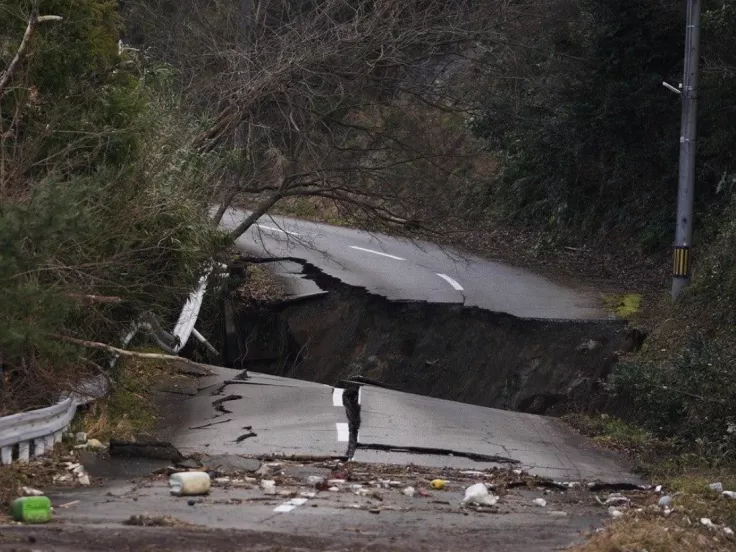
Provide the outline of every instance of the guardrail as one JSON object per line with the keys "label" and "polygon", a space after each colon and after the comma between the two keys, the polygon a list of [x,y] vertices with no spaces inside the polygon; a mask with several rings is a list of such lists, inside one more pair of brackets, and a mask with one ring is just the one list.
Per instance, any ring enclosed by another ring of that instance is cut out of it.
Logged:
{"label": "guardrail", "polygon": [[75,392],[64,398],[56,404],[49,407],[12,415],[0,418],[0,463],[6,465],[11,464],[16,456],[18,462],[28,462],[31,457],[38,457],[50,451],[56,443],[61,441],[63,433],[68,427],[74,416],[78,406],[90,402],[107,394],[109,387],[107,376],[101,375],[83,382]]}

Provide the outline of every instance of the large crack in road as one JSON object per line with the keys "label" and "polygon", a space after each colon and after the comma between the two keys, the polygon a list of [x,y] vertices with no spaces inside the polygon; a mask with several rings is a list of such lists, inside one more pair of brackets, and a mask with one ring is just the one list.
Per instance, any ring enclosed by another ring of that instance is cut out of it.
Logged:
{"label": "large crack in road", "polygon": [[[365,383],[422,395],[524,412],[558,414],[570,409],[595,406],[602,396],[601,382],[607,377],[620,354],[640,346],[642,336],[618,320],[568,320],[524,319],[464,305],[407,301],[393,301],[346,284],[321,272],[318,268],[297,259],[287,259],[304,267],[300,277],[314,281],[324,293],[310,294],[308,298],[292,297],[277,303],[235,305],[237,313],[227,354],[230,365],[272,374],[334,385],[339,382]],[[258,262],[281,262],[285,259],[271,259]]]}

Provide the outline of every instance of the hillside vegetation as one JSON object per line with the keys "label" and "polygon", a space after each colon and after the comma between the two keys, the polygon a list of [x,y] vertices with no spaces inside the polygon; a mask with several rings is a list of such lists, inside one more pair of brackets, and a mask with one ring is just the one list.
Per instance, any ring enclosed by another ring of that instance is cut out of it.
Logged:
{"label": "hillside vegetation", "polygon": [[[119,49],[118,41],[122,23],[115,2],[94,0],[44,1],[7,0],[0,3],[0,69],[5,85],[0,93],[0,349],[0,415],[49,403],[63,390],[72,388],[84,375],[97,374],[107,357],[69,342],[73,338],[117,344],[133,320],[146,310],[169,319],[196,279],[219,239],[204,216],[207,196],[196,184],[202,166],[190,159],[185,146],[194,126],[176,112],[176,94],[170,89],[171,69],[143,63],[140,54]],[[33,22],[39,14],[62,19]]]}

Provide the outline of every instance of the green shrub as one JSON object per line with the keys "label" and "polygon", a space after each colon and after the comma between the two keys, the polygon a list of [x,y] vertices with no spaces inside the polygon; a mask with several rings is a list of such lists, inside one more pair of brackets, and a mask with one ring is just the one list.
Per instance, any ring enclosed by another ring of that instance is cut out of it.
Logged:
{"label": "green shrub", "polygon": [[715,343],[698,336],[692,338],[677,356],[670,362],[656,362],[622,363],[617,365],[608,384],[613,395],[622,401],[633,406],[631,417],[658,436],[679,438],[682,442],[691,445],[697,442],[706,442],[724,447],[729,450],[736,451],[736,372],[732,366],[732,359]]}

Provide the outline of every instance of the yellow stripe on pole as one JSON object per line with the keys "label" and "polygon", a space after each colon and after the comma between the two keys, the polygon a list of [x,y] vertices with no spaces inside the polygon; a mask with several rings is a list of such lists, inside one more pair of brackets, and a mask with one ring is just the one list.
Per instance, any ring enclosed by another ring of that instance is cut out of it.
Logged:
{"label": "yellow stripe on pole", "polygon": [[678,277],[688,277],[690,270],[690,247],[675,247],[673,251],[673,276]]}

